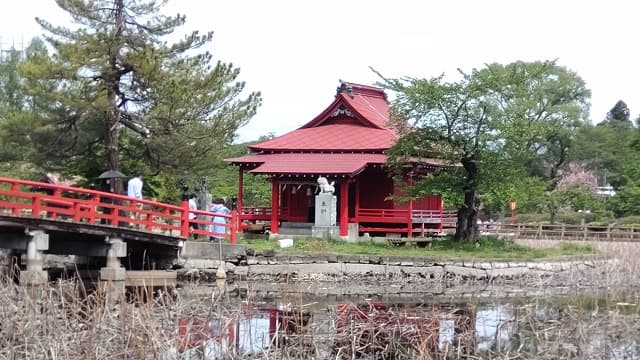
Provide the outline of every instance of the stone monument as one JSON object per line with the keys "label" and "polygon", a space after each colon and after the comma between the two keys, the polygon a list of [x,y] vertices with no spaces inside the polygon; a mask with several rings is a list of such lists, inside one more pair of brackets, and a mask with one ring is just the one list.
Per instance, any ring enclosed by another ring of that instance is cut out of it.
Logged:
{"label": "stone monument", "polygon": [[[196,185],[195,183],[194,189],[196,196],[197,209],[206,211],[210,210],[212,202],[212,196],[209,191],[209,186],[207,177],[202,177],[196,181]],[[207,221],[208,223],[212,223],[212,217],[210,216],[199,214],[198,219]],[[197,224],[200,229],[205,229],[205,224]]]}
{"label": "stone monument", "polygon": [[339,229],[336,225],[337,213],[337,201],[333,191],[335,191],[334,182],[329,183],[327,178],[320,176],[317,181],[319,192],[315,197],[315,223],[312,229],[312,236],[320,238],[338,238],[339,234]]}

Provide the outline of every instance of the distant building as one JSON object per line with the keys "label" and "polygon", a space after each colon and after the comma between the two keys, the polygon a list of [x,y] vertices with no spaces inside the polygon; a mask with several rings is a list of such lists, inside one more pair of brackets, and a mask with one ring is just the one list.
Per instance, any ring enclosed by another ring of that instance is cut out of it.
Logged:
{"label": "distant building", "polygon": [[596,192],[597,195],[606,196],[611,197],[616,195],[616,193],[612,186],[610,185],[607,185],[603,186],[598,186]]}

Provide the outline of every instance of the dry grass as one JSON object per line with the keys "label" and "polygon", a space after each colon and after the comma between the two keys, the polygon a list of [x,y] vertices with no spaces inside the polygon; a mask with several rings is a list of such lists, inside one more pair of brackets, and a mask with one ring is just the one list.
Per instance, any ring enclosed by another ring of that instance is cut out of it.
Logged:
{"label": "dry grass", "polygon": [[[480,321],[477,304],[452,305],[443,300],[426,299],[429,308],[383,308],[361,303],[315,308],[288,290],[289,283],[283,283],[277,300],[288,309],[280,313],[280,323],[275,336],[268,338],[267,347],[241,348],[223,339],[228,334],[218,330],[230,328],[252,316],[261,305],[249,289],[247,297],[232,297],[223,284],[208,289],[208,296],[196,296],[186,287],[176,293],[163,289],[153,293],[135,293],[117,303],[108,303],[100,290],[90,291],[73,279],[55,282],[37,289],[17,286],[11,277],[4,277],[0,283],[0,359],[346,359],[611,359],[640,358],[640,293],[634,292],[622,295],[607,292],[599,299],[575,297],[561,299],[526,299],[520,302],[510,301],[508,317],[497,319],[496,332],[488,339],[480,339]],[[632,289],[638,282],[640,246],[625,244],[597,244],[604,255],[618,257],[617,263],[598,272],[601,276],[596,285],[606,289],[623,284]],[[454,330],[444,342],[441,337],[448,321]],[[182,329],[195,341],[187,351]],[[477,345],[480,340],[490,344],[482,349]]]}
{"label": "dry grass", "polygon": [[82,290],[73,282],[61,282],[38,289],[16,286],[13,282],[4,280],[0,294],[0,359],[87,359],[160,358],[175,342],[175,318],[177,314],[165,303],[135,301],[131,302],[124,301],[112,306],[104,304],[102,294],[98,291],[85,296],[81,296]]}

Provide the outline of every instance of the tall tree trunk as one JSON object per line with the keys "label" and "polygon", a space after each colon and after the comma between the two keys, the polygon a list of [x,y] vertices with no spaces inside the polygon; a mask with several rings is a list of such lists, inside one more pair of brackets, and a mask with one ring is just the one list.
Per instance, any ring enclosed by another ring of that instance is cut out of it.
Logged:
{"label": "tall tree trunk", "polygon": [[[117,56],[121,50],[121,44],[120,39],[122,35],[122,30],[124,26],[124,5],[122,0],[117,0],[114,5],[116,28],[109,59],[109,67],[106,74],[103,74],[103,78],[106,84],[106,92],[110,107],[106,112],[104,133],[105,139],[106,162],[109,170],[120,170],[119,151],[118,147],[119,133],[119,120],[120,113],[118,105],[119,81],[119,70],[117,64]],[[114,179],[114,192],[119,194],[123,192],[123,184],[122,179]]]}
{"label": "tall tree trunk", "polygon": [[[105,115],[104,128],[104,137],[106,162],[108,170],[115,170],[120,171],[120,167],[118,143],[118,123],[117,112],[113,111],[107,111]],[[123,188],[122,179],[114,179],[114,192],[120,194],[123,192]]]}
{"label": "tall tree trunk", "polygon": [[455,240],[461,240],[474,241],[476,238],[478,233],[477,220],[478,216],[476,196],[476,191],[478,174],[477,161],[474,157],[469,157],[465,156],[461,161],[466,173],[464,196],[464,201],[463,205],[458,211],[458,219],[456,229]]}

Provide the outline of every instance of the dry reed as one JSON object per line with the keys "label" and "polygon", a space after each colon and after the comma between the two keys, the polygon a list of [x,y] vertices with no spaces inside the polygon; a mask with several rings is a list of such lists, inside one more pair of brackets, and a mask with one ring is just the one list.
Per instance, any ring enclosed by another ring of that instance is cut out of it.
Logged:
{"label": "dry reed", "polygon": [[[497,320],[494,334],[488,339],[481,339],[480,322],[476,304],[460,306],[401,309],[362,302],[326,307],[322,310],[310,305],[301,294],[289,292],[289,279],[281,284],[277,326],[266,342],[247,347],[238,346],[237,338],[219,329],[233,328],[263,308],[250,285],[245,298],[232,298],[223,283],[211,288],[207,297],[192,295],[186,287],[175,293],[166,288],[150,292],[141,289],[116,303],[107,302],[99,288],[91,291],[74,279],[60,280],[38,288],[22,287],[15,284],[14,275],[4,276],[0,282],[0,359],[332,359],[609,359],[640,358],[640,295],[637,291],[640,248],[609,243],[602,253],[618,258],[615,263],[593,273],[601,277],[589,284],[605,290],[599,300],[585,299],[578,295],[558,301],[546,298],[509,301],[509,316]],[[621,294],[610,290],[624,283],[629,292]],[[424,303],[447,304],[447,300],[431,298]],[[442,337],[447,322],[453,326],[449,336]],[[528,285],[546,286],[542,281]],[[581,281],[571,276],[570,281]]]}

